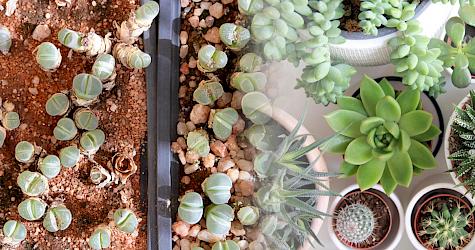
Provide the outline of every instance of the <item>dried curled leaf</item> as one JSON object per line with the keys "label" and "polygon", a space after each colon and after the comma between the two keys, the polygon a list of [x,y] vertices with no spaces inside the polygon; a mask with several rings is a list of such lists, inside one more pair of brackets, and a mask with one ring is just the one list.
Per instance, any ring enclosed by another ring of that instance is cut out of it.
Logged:
{"label": "dried curled leaf", "polygon": [[126,183],[128,178],[132,175],[135,174],[138,168],[134,161],[132,156],[121,153],[116,153],[109,162],[109,167],[113,169],[115,175],[118,177],[122,184]]}

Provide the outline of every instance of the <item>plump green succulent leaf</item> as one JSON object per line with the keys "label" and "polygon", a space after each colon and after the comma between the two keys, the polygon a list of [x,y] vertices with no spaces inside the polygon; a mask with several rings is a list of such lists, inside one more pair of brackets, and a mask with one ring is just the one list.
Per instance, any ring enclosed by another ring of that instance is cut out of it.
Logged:
{"label": "plump green succulent leaf", "polygon": [[465,24],[463,20],[458,17],[452,17],[447,21],[446,28],[447,35],[449,36],[456,47],[460,47],[462,44],[463,40],[465,36]]}
{"label": "plump green succulent leaf", "polygon": [[69,118],[61,118],[58,122],[56,126],[53,131],[54,136],[57,140],[64,141],[72,140],[77,135],[78,131],[75,124],[73,120]]}
{"label": "plump green succulent leaf", "polygon": [[239,115],[235,109],[231,108],[226,108],[224,109],[219,111],[214,114],[212,126],[213,132],[215,133],[215,137],[221,140],[226,140],[230,136],[232,132],[233,126],[238,120],[239,119]]}
{"label": "plump green succulent leaf", "polygon": [[361,165],[365,163],[366,163],[372,159],[372,149],[368,144],[366,140],[366,136],[362,136],[358,138],[357,138],[351,142],[348,146],[345,151],[345,161],[351,164],[356,165]]}
{"label": "plump green succulent leaf", "polygon": [[470,71],[467,67],[463,68],[455,67],[453,70],[451,77],[451,80],[454,86],[458,88],[465,88],[469,86],[471,82],[472,76],[471,72]]}
{"label": "plump green succulent leaf", "polygon": [[233,208],[226,204],[214,205],[214,204],[207,207],[205,212],[206,224],[208,231],[214,234],[227,234],[231,228],[231,223],[234,219],[234,212]]}
{"label": "plump green succulent leaf", "polygon": [[30,221],[34,221],[40,219],[44,214],[46,210],[47,204],[42,200],[38,198],[28,198],[20,203],[18,206],[18,212],[21,217],[26,220]]}
{"label": "plump green succulent leaf", "polygon": [[432,115],[429,113],[425,111],[420,110],[416,110],[410,112],[403,115],[400,120],[399,123],[400,128],[407,132],[410,137],[422,134],[427,131],[430,127],[432,123]]}
{"label": "plump green succulent leaf", "polygon": [[90,131],[94,130],[98,127],[99,123],[99,121],[97,117],[92,111],[88,109],[82,108],[83,109],[78,109],[74,114],[74,121],[77,128]]}
{"label": "plump green succulent leaf", "polygon": [[436,126],[432,124],[431,124],[430,128],[425,132],[421,134],[412,137],[412,138],[420,142],[424,142],[433,140],[434,139],[438,136],[439,136],[441,132],[439,128]]}
{"label": "plump green succulent leaf", "polygon": [[327,141],[325,143],[323,147],[322,146],[322,150],[326,152],[337,153],[344,153],[348,145],[353,139],[354,138],[347,137],[340,134],[337,134],[331,138]]}
{"label": "plump green succulent leaf", "polygon": [[475,6],[470,4],[469,5],[465,5],[460,8],[459,11],[459,15],[462,20],[466,23],[471,26],[475,26]]}
{"label": "plump green succulent leaf", "polygon": [[376,114],[377,116],[382,118],[387,121],[391,121],[395,122],[399,121],[399,120],[401,116],[401,109],[398,102],[392,97],[390,96],[385,96],[378,101],[376,105]]}
{"label": "plump green succulent leaf", "polygon": [[403,152],[409,151],[408,150],[411,144],[411,138],[406,131],[402,130],[400,130],[400,137],[398,141],[398,149]]}
{"label": "plump green succulent leaf", "polygon": [[3,127],[7,130],[13,130],[19,127],[20,125],[20,118],[18,113],[16,112],[7,112],[3,115],[2,122]]}
{"label": "plump green succulent leaf", "polygon": [[436,167],[437,166],[437,162],[432,154],[432,153],[427,146],[413,139],[411,139],[411,145],[408,151],[409,154],[413,165],[421,169],[432,169]]}
{"label": "plump green succulent leaf", "polygon": [[250,73],[259,71],[263,63],[263,59],[261,57],[254,53],[246,53],[240,58],[239,63],[239,67],[242,71]]}
{"label": "plump green succulent leaf", "polygon": [[31,161],[35,153],[35,149],[33,145],[29,142],[25,141],[22,141],[18,143],[15,148],[15,159],[20,162],[25,163],[27,163]]}
{"label": "plump green succulent leaf", "polygon": [[49,155],[45,157],[38,160],[38,167],[42,174],[49,179],[51,179],[55,177],[59,174],[61,169],[61,165],[59,157],[58,157],[54,155]]}
{"label": "plump green succulent leaf", "polygon": [[224,94],[224,91],[222,86],[218,81],[212,80],[208,80],[210,81],[202,81],[196,89],[193,94],[193,99],[197,102],[204,105],[208,105],[212,104]]}
{"label": "plump green succulent leaf", "polygon": [[203,131],[193,131],[189,133],[188,132],[187,141],[187,145],[189,149],[194,151],[200,155],[202,157],[204,157],[208,155],[210,150],[209,141],[207,137],[207,134]]}
{"label": "plump green succulent leaf", "polygon": [[3,225],[3,229],[2,229],[4,237],[6,237],[8,241],[9,241],[13,244],[11,245],[16,245],[22,242],[22,241],[26,239],[27,233],[26,227],[20,222],[18,221],[13,220],[9,220]]}
{"label": "plump green succulent leaf", "polygon": [[120,231],[127,233],[133,233],[136,229],[138,225],[138,220],[136,216],[131,210],[127,209],[117,209],[114,213],[113,217],[115,225]]}
{"label": "plump green succulent leaf", "polygon": [[222,173],[213,174],[203,181],[202,186],[204,192],[210,199],[214,204],[223,204],[228,202],[231,197],[231,193],[230,191],[232,187],[232,182],[230,178],[226,174]]}
{"label": "plump green succulent leaf", "polygon": [[96,99],[102,92],[103,86],[101,80],[95,76],[90,74],[82,73],[74,77],[73,82],[73,94],[78,98],[82,99],[86,101],[90,101]]}
{"label": "plump green succulent leaf", "polygon": [[66,206],[62,205],[57,205],[49,208],[47,212],[43,221],[43,225],[44,227],[47,231],[52,233],[65,230],[69,227],[72,221],[72,214],[71,212]]}
{"label": "plump green succulent leaf", "polygon": [[39,45],[36,49],[36,60],[37,62],[43,70],[47,71],[51,71],[56,69],[60,66],[62,58],[60,51],[55,45],[49,42],[43,42],[43,43]]}
{"label": "plump green succulent leaf", "polygon": [[397,183],[392,176],[389,167],[385,167],[385,169],[382,176],[380,180],[380,183],[384,190],[386,194],[390,195],[389,194],[393,193],[397,186]]}
{"label": "plump green succulent leaf", "polygon": [[214,46],[210,45],[205,45],[199,50],[198,55],[198,69],[200,69],[200,71],[207,72],[213,72],[226,66],[228,59],[226,53],[222,51],[217,50]]}
{"label": "plump green succulent leaf", "polygon": [[237,25],[233,23],[225,23],[220,26],[219,31],[220,38],[223,43],[233,50],[240,50],[245,47],[250,40],[251,36],[249,30],[241,26]]}
{"label": "plump green succulent leaf", "polygon": [[39,173],[35,172],[28,171],[24,171],[18,176],[17,181],[18,186],[19,186],[23,193],[29,196],[39,196],[46,192],[49,189],[48,182],[47,178]]}
{"label": "plump green succulent leaf", "polygon": [[4,128],[0,126],[0,149],[3,146],[7,135],[6,132],[5,128]]}
{"label": "plump green succulent leaf", "polygon": [[412,181],[413,171],[413,166],[411,158],[407,152],[395,152],[392,158],[388,160],[387,164],[392,176],[397,183],[403,186],[408,187]]}
{"label": "plump green succulent leaf", "polygon": [[65,114],[69,110],[70,104],[69,97],[62,93],[56,93],[53,95],[47,100],[46,105],[46,111],[49,115],[54,116],[61,116]]}
{"label": "plump green succulent leaf", "polygon": [[80,150],[75,146],[69,146],[60,150],[59,156],[60,160],[62,166],[68,168],[74,167],[79,161],[81,157]]}
{"label": "plump green succulent leaf", "polygon": [[362,134],[366,134],[370,133],[370,131],[384,124],[385,122],[385,120],[383,118],[379,117],[368,117],[361,122],[360,131]]}
{"label": "plump green succulent leaf", "polygon": [[361,136],[360,127],[361,123],[366,117],[366,116],[354,111],[346,110],[338,110],[324,116],[327,122],[332,129],[336,132],[345,136],[355,138]]}
{"label": "plump green succulent leaf", "polygon": [[194,192],[188,192],[181,198],[179,207],[178,208],[178,214],[181,219],[186,222],[190,224],[194,224],[198,223],[201,219],[203,214],[203,202],[202,198],[198,193]]}
{"label": "plump green succulent leaf", "polygon": [[264,124],[271,120],[272,114],[272,106],[271,102],[267,96],[260,92],[251,92],[244,95],[241,101],[242,111],[245,116],[255,124]]}
{"label": "plump green succulent leaf", "polygon": [[337,98],[337,105],[341,108],[339,109],[354,111],[359,113],[365,116],[367,116],[366,110],[365,109],[362,103],[359,99],[352,97],[346,96],[342,96]]}
{"label": "plump green succulent leaf", "polygon": [[247,206],[239,209],[237,216],[242,225],[249,226],[249,225],[253,225],[257,223],[259,219],[259,210],[257,207],[253,206]]}
{"label": "plump green succulent leaf", "polygon": [[102,145],[105,141],[105,134],[102,130],[98,129],[97,129],[85,132],[81,135],[80,142],[81,148],[87,152],[85,153],[91,154],[95,153],[98,149],[99,150]]}
{"label": "plump green succulent leaf", "polygon": [[65,46],[69,48],[74,50],[78,49],[82,46],[81,42],[83,35],[75,31],[66,28],[62,28],[58,33],[58,41]]}
{"label": "plump green succulent leaf", "polygon": [[158,16],[159,12],[159,4],[155,1],[148,1],[139,7],[135,12],[136,23],[140,24],[144,26],[150,25],[157,16]]}
{"label": "plump green succulent leaf", "polygon": [[89,239],[88,244],[92,249],[97,250],[105,249],[110,247],[111,241],[111,232],[109,228],[105,227],[98,227],[92,234]]}
{"label": "plump green succulent leaf", "polygon": [[369,116],[374,116],[376,113],[376,106],[379,100],[383,98],[385,94],[382,88],[371,78],[366,75],[362,79],[361,83],[360,90],[361,99],[366,111],[367,112]]}
{"label": "plump green succulent leaf", "polygon": [[390,82],[385,78],[379,82],[379,84],[383,90],[386,96],[389,96],[395,98],[395,91]]}
{"label": "plump green succulent leaf", "polygon": [[378,183],[382,176],[387,162],[376,159],[373,159],[368,162],[358,167],[357,174],[357,181],[359,186],[361,190],[366,190],[370,188],[371,188]]}
{"label": "plump green succulent leaf", "polygon": [[358,166],[350,164],[345,161],[341,161],[343,162],[340,165],[340,172],[343,176],[347,177],[352,176],[356,174],[358,170]]}
{"label": "plump green succulent leaf", "polygon": [[115,70],[115,59],[112,55],[108,54],[100,54],[102,55],[98,55],[92,67],[92,74],[99,78],[101,80],[106,80],[112,76],[114,74]]}
{"label": "plump green succulent leaf", "polygon": [[420,101],[420,93],[418,90],[414,89],[406,88],[405,90],[398,95],[396,99],[401,109],[401,113],[404,114],[408,113],[408,112],[416,110],[419,105]]}
{"label": "plump green succulent leaf", "polygon": [[267,79],[265,74],[261,72],[254,72],[250,73],[240,72],[236,72],[238,73],[234,73],[231,77],[231,86],[243,92],[247,93],[255,91],[263,91],[267,82]]}

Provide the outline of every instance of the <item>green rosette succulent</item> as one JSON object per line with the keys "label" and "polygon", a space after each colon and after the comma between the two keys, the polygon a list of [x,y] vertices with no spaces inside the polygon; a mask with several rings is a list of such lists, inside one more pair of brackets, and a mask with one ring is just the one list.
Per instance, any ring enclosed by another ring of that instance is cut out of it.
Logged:
{"label": "green rosette succulent", "polygon": [[231,228],[231,223],[234,219],[234,211],[232,207],[226,204],[221,204],[217,205],[213,204],[207,207],[205,212],[206,226],[209,232],[216,234],[227,234]]}
{"label": "green rosette succulent", "polygon": [[440,130],[432,124],[432,115],[425,111],[421,110],[420,93],[413,89],[407,89],[397,94],[388,81],[384,80],[379,84],[366,75],[361,82],[360,91],[360,99],[351,97],[342,97],[337,100],[341,109],[328,114],[325,118],[331,128],[337,133],[337,137],[333,139],[327,144],[330,151],[344,154],[344,160],[341,166],[341,172],[347,176],[356,174],[357,182],[362,190],[369,189],[379,182],[387,194],[393,193],[397,185],[409,186],[412,180],[413,174],[425,169],[432,169],[436,167],[437,163],[428,147],[427,142],[432,140],[440,134]]}
{"label": "green rosette succulent", "polygon": [[215,173],[210,176],[204,180],[202,184],[202,188],[205,194],[209,197],[213,204],[223,204],[228,202],[231,197],[232,180],[226,174],[222,173]]}
{"label": "green rosette succulent", "polygon": [[187,193],[181,198],[179,207],[178,208],[178,214],[181,219],[186,222],[190,224],[194,224],[198,223],[201,219],[203,214],[203,202],[202,198],[198,193],[194,192],[190,192],[188,193]]}

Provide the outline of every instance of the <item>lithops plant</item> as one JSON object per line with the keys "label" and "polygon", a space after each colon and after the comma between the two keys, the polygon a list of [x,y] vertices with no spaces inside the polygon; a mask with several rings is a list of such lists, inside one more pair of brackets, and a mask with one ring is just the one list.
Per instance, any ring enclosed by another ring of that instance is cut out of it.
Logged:
{"label": "lithops plant", "polygon": [[272,105],[270,99],[264,94],[260,92],[254,91],[255,92],[250,92],[244,95],[241,101],[242,111],[245,116],[255,124],[264,124],[271,120],[272,114]]}
{"label": "lithops plant", "polygon": [[29,196],[36,197],[34,196],[39,196],[48,191],[49,188],[48,183],[48,179],[44,176],[38,172],[24,171],[18,176],[17,181],[17,185],[19,186],[23,193]]}
{"label": "lithops plant", "polygon": [[59,157],[62,166],[68,168],[74,167],[78,163],[81,158],[80,150],[76,146],[72,145],[74,146],[69,146],[64,148],[60,150]]}
{"label": "lithops plant", "polygon": [[6,129],[0,126],[0,147],[2,147],[5,141],[7,134]]}
{"label": "lithops plant", "polygon": [[46,111],[49,115],[54,116],[62,116],[66,114],[69,110],[70,106],[70,102],[69,98],[66,94],[62,93],[54,93],[47,101],[45,107],[46,107]]}
{"label": "lithops plant", "polygon": [[60,173],[61,169],[61,163],[59,158],[55,155],[47,155],[47,156],[38,160],[38,167],[42,174],[49,179],[51,179],[55,177]]}
{"label": "lithops plant", "polygon": [[212,249],[210,250],[238,250],[242,249],[240,247],[235,241],[231,240],[228,240],[224,241],[219,241],[213,244]]}
{"label": "lithops plant", "polygon": [[226,204],[222,204],[218,205],[212,204],[207,207],[205,212],[206,226],[209,232],[216,234],[227,234],[231,227],[231,223],[234,219],[234,212],[233,208]]}
{"label": "lithops plant", "polygon": [[231,86],[241,91],[246,93],[256,91],[263,91],[265,88],[267,82],[267,78],[265,74],[261,72],[254,72],[250,73],[240,72],[235,72],[231,77]]}
{"label": "lithops plant", "polygon": [[58,33],[58,39],[60,43],[69,48],[75,50],[79,50],[82,46],[81,40],[83,36],[84,35],[80,33],[66,28],[62,28]]}
{"label": "lithops plant", "polygon": [[181,198],[179,207],[178,208],[178,214],[180,218],[184,221],[189,224],[194,224],[198,223],[201,219],[203,214],[203,202],[202,198],[198,193],[194,192],[188,192]]}
{"label": "lithops plant", "polygon": [[213,132],[215,133],[215,137],[223,141],[228,139],[232,132],[233,126],[238,120],[239,119],[239,115],[237,111],[235,109],[231,108],[225,108],[225,109],[217,111],[213,116],[212,125]]}
{"label": "lithops plant", "polygon": [[58,32],[58,39],[60,43],[69,48],[77,52],[82,53],[86,53],[87,56],[95,56],[100,54],[111,53],[112,43],[110,39],[111,33],[109,33],[104,37],[97,35],[93,30],[87,34],[83,34],[66,28],[64,28]]}
{"label": "lithops plant", "polygon": [[88,244],[92,249],[97,250],[109,248],[111,243],[111,231],[109,227],[105,226],[98,226],[92,234],[89,239]]}
{"label": "lithops plant", "polygon": [[154,1],[148,1],[137,9],[134,13],[131,14],[127,21],[123,21],[120,26],[116,23],[113,24],[117,30],[116,35],[119,40],[120,41],[125,43],[132,44],[138,39],[143,32],[149,29],[153,21],[159,13],[159,4]]}
{"label": "lithops plant", "polygon": [[27,235],[27,231],[26,228],[21,222],[13,220],[8,220],[4,225],[2,230],[3,232],[4,240],[3,238],[2,243],[7,245],[14,246],[15,246],[21,243],[25,239]]}
{"label": "lithops plant", "polygon": [[115,225],[119,230],[128,233],[133,233],[136,229],[138,225],[138,220],[136,216],[131,210],[127,209],[119,209],[114,212],[114,213],[113,217]]}
{"label": "lithops plant", "polygon": [[231,196],[232,181],[229,176],[223,173],[214,173],[204,180],[202,184],[202,188],[204,192],[210,199],[214,204],[223,204],[228,202]]}
{"label": "lithops plant", "polygon": [[5,55],[9,53],[10,48],[12,44],[11,34],[9,30],[4,26],[0,25],[0,52],[1,52]]}
{"label": "lithops plant", "polygon": [[115,59],[112,55],[108,54],[102,54],[98,56],[97,57],[92,67],[92,74],[99,78],[104,84],[103,89],[108,90],[112,89],[115,85],[116,72],[115,67]]}
{"label": "lithops plant", "polygon": [[150,55],[142,51],[137,47],[127,44],[123,43],[119,43],[114,46],[113,52],[113,56],[123,65],[128,68],[137,69],[142,69],[148,67],[151,63],[151,59]]}
{"label": "lithops plant", "polygon": [[224,94],[224,91],[222,85],[216,80],[210,80],[206,81],[201,81],[198,86],[195,90],[193,94],[193,100],[201,104],[206,105],[210,105],[212,104]]}
{"label": "lithops plant", "polygon": [[90,172],[90,176],[89,177],[92,183],[98,186],[98,188],[102,188],[106,186],[111,183],[112,183],[113,179],[113,177],[109,171],[100,165],[96,164],[91,168]]}
{"label": "lithops plant", "polygon": [[257,207],[253,206],[247,206],[239,209],[237,216],[242,225],[249,226],[249,225],[253,225],[257,223],[259,219],[259,210]]}
{"label": "lithops plant", "polygon": [[47,205],[44,201],[38,198],[28,198],[20,203],[18,206],[18,212],[21,217],[26,220],[31,221],[39,220],[45,213]]}
{"label": "lithops plant", "polygon": [[99,119],[97,117],[90,109],[85,108],[81,108],[75,111],[73,116],[75,124],[78,129],[86,130],[89,131],[94,130],[98,127],[99,123]]}
{"label": "lithops plant", "polygon": [[208,136],[205,131],[199,130],[197,131],[193,131],[188,133],[187,138],[187,143],[188,149],[195,152],[202,157],[204,157],[208,155],[210,151]]}
{"label": "lithops plant", "polygon": [[70,210],[65,206],[61,204],[53,204],[47,211],[43,221],[43,225],[46,230],[53,233],[59,231],[66,230],[70,225],[72,221],[72,215]]}
{"label": "lithops plant", "polygon": [[353,245],[362,243],[368,240],[372,236],[374,231],[376,227],[376,219],[373,212],[370,208],[363,204],[356,203],[347,206],[341,209],[336,216],[336,222],[335,227],[336,233],[340,236],[342,240]]}
{"label": "lithops plant", "polygon": [[38,46],[35,50],[36,54],[36,60],[37,62],[44,71],[54,71],[60,66],[62,58],[60,51],[55,45],[49,42],[44,42]]}
{"label": "lithops plant", "polygon": [[8,130],[13,130],[19,127],[20,125],[20,118],[18,113],[16,112],[10,111],[12,112],[7,112],[3,114],[2,120],[2,124],[5,129]]}
{"label": "lithops plant", "polygon": [[217,70],[225,67],[228,61],[228,59],[226,53],[222,51],[216,49],[214,46],[210,45],[206,45],[202,47],[201,47],[199,51],[198,52],[198,61],[197,65],[199,70],[206,73],[209,72],[213,72]]}
{"label": "lithops plant", "polygon": [[67,141],[71,140],[75,138],[78,132],[78,131],[75,124],[73,120],[69,118],[61,118],[58,122],[56,126],[53,131],[54,136],[57,140],[62,141]]}
{"label": "lithops plant", "polygon": [[102,130],[98,129],[97,129],[85,132],[81,135],[80,140],[81,149],[84,150],[85,154],[87,155],[91,155],[96,153],[100,148],[105,141],[105,134]]}
{"label": "lithops plant", "polygon": [[222,42],[226,45],[232,50],[238,51],[245,47],[250,40],[251,36],[249,30],[239,25],[238,25],[231,23],[225,23],[220,26],[219,31],[220,38]]}
{"label": "lithops plant", "polygon": [[30,163],[34,160],[35,150],[35,146],[29,142],[27,141],[21,141],[16,145],[15,150],[15,159],[20,162],[23,163]]}
{"label": "lithops plant", "polygon": [[250,73],[259,71],[261,68],[263,64],[263,60],[261,57],[254,53],[246,53],[240,58],[239,63],[239,68],[244,72]]}
{"label": "lithops plant", "polygon": [[102,93],[103,85],[100,79],[93,75],[84,73],[82,73],[74,77],[73,82],[72,95],[75,103],[80,106],[88,106],[93,103],[97,101],[100,94]]}

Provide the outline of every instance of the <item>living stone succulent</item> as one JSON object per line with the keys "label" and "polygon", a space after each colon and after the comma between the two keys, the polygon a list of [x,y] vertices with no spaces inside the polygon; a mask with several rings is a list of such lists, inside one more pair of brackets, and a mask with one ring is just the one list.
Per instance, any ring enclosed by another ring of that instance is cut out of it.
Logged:
{"label": "living stone succulent", "polygon": [[199,222],[201,220],[203,213],[203,202],[202,198],[198,193],[194,192],[188,192],[181,198],[179,207],[178,208],[178,214],[181,219],[187,223],[191,224],[195,224]]}
{"label": "living stone succulent", "polygon": [[209,198],[213,204],[223,204],[228,202],[231,197],[232,181],[229,176],[223,173],[214,173],[204,180],[202,184],[202,188],[204,192]]}
{"label": "living stone succulent", "polygon": [[0,148],[2,147],[5,141],[7,134],[6,129],[0,126]]}
{"label": "living stone succulent", "polygon": [[193,100],[201,104],[206,105],[210,105],[212,104],[224,94],[223,86],[216,80],[207,80],[209,81],[204,81],[200,82],[198,86],[195,90],[193,94]]}
{"label": "living stone succulent", "polygon": [[336,216],[336,233],[346,242],[352,244],[359,244],[364,242],[368,240],[374,233],[376,226],[376,220],[375,216],[373,212],[370,208],[363,204],[356,203],[354,204],[348,205],[341,209]]}
{"label": "living stone succulent", "polygon": [[149,29],[153,21],[159,13],[159,4],[154,1],[148,1],[141,6],[131,15],[127,21],[123,21],[120,26],[116,23],[114,23],[115,27],[117,30],[116,35],[119,41],[130,44],[134,43],[140,36],[145,31]]}
{"label": "living stone succulent", "polygon": [[115,59],[112,55],[108,54],[100,54],[102,55],[98,55],[92,67],[92,74],[100,79],[104,84],[104,89],[108,90],[112,89],[115,85],[116,72],[115,67]]}
{"label": "living stone succulent", "polygon": [[204,157],[208,155],[210,151],[210,149],[208,137],[205,131],[199,130],[197,131],[193,131],[188,133],[187,139],[187,143],[188,149],[195,152],[202,157]]}
{"label": "living stone succulent", "polygon": [[365,190],[380,182],[386,193],[391,194],[398,184],[408,187],[411,182],[414,172],[437,167],[436,161],[426,143],[440,134],[440,130],[432,124],[432,115],[428,112],[421,110],[420,105],[420,94],[418,90],[409,88],[397,94],[388,81],[384,80],[379,83],[365,75],[360,86],[360,98],[346,97],[340,97],[337,102],[341,109],[330,113],[324,117],[332,129],[337,133],[337,137],[329,141],[329,151],[344,154],[344,161],[341,166],[342,173],[348,176],[356,174],[357,181],[361,189]]}
{"label": "living stone succulent", "polygon": [[44,71],[54,71],[60,66],[62,58],[60,51],[54,44],[48,42],[44,42],[41,44],[35,49],[36,53],[36,60],[37,62]]}
{"label": "living stone succulent", "polygon": [[8,53],[12,44],[11,34],[9,30],[4,26],[0,25],[0,52],[5,55]]}
{"label": "living stone succulent", "polygon": [[30,163],[34,158],[35,153],[35,149],[34,145],[29,142],[25,141],[22,141],[18,143],[15,148],[15,156],[16,160],[22,163]]}
{"label": "living stone succulent", "polygon": [[89,239],[88,244],[92,249],[97,250],[109,248],[111,243],[111,229],[105,226],[100,226],[93,232]]}
{"label": "living stone succulent", "polygon": [[67,141],[71,140],[75,138],[78,132],[78,131],[75,124],[73,120],[69,118],[61,118],[58,122],[56,126],[53,131],[54,136],[57,140],[62,141]]}
{"label": "living stone succulent", "polygon": [[95,165],[91,167],[90,174],[89,179],[90,177],[91,182],[96,185],[100,188],[102,188],[106,186],[111,183],[112,183],[113,179],[112,175],[111,174],[108,170],[98,164],[95,164]]}
{"label": "living stone succulent", "polygon": [[225,67],[228,61],[228,59],[226,53],[222,51],[216,49],[214,46],[210,45],[206,45],[202,47],[201,47],[198,53],[198,61],[197,65],[199,70],[206,73],[209,72],[213,72],[217,70]]}
{"label": "living stone succulent", "polygon": [[43,221],[43,225],[45,229],[49,232],[53,233],[59,231],[66,230],[70,225],[72,221],[72,215],[70,211],[66,206],[60,204],[58,205],[52,205],[48,210]]}
{"label": "living stone succulent", "polygon": [[13,130],[19,127],[20,125],[20,118],[18,113],[16,112],[10,111],[12,112],[5,112],[7,113],[3,114],[2,121],[2,126],[7,130]]}
{"label": "living stone succulent", "polygon": [[69,99],[67,95],[63,93],[55,93],[47,100],[46,105],[46,111],[49,115],[54,116],[60,116],[65,115],[68,111],[70,107],[70,103]]}
{"label": "living stone succulent", "polygon": [[216,112],[213,117],[212,126],[213,131],[215,135],[215,137],[223,141],[228,139],[232,132],[233,126],[238,120],[239,119],[239,115],[237,111],[235,109],[231,108],[226,108]]}
{"label": "living stone succulent", "polygon": [[250,41],[251,37],[249,30],[239,25],[238,25],[231,23],[225,23],[220,26],[219,31],[220,38],[222,42],[230,48],[230,49],[238,51],[245,47],[249,41]]}
{"label": "living stone succulent", "polygon": [[8,245],[15,246],[21,243],[25,239],[27,235],[27,231],[26,228],[21,222],[13,220],[8,220],[4,225],[2,230],[3,232],[3,236],[5,237],[2,242],[4,244]]}
{"label": "living stone succulent", "polygon": [[240,58],[239,63],[239,68],[244,72],[250,73],[259,71],[260,70],[263,63],[263,59],[261,57],[254,53],[246,53]]}
{"label": "living stone succulent", "polygon": [[227,234],[231,228],[231,223],[234,219],[234,212],[233,208],[226,204],[222,204],[218,205],[212,204],[207,207],[205,211],[206,227],[208,231],[214,234]]}
{"label": "living stone succulent", "polygon": [[114,213],[113,217],[115,225],[119,230],[128,233],[133,233],[136,229],[138,225],[138,220],[135,214],[131,211],[127,209],[117,209]]}
{"label": "living stone succulent", "polygon": [[79,161],[81,157],[80,150],[75,146],[69,146],[60,150],[59,154],[59,158],[62,166],[68,168],[74,167]]}
{"label": "living stone succulent", "polygon": [[250,73],[240,72],[235,72],[231,77],[231,86],[241,91],[246,93],[256,91],[263,91],[265,88],[267,82],[267,78],[265,74],[261,72],[254,72]]}
{"label": "living stone succulent", "polygon": [[80,141],[81,149],[83,149],[87,155],[95,154],[99,149],[105,141],[105,134],[102,130],[98,129],[97,129],[85,132],[81,135]]}
{"label": "living stone succulent", "polygon": [[87,106],[97,101],[99,95],[102,93],[103,85],[100,79],[93,75],[84,73],[82,73],[75,76],[73,80],[73,84],[72,93],[73,97],[75,97],[75,103],[80,106]]}
{"label": "living stone succulent", "polygon": [[86,108],[82,108],[75,111],[73,116],[75,124],[78,129],[86,130],[89,131],[97,129],[97,128],[99,124],[99,120],[95,114],[90,110]]}
{"label": "living stone succulent", "polygon": [[259,210],[257,207],[253,206],[247,206],[239,209],[237,216],[242,225],[248,226],[246,225],[252,225],[256,224],[259,219]]}
{"label": "living stone succulent", "polygon": [[46,192],[49,188],[48,183],[48,179],[44,176],[39,173],[35,172],[28,171],[24,171],[18,176],[17,181],[17,185],[19,186],[23,193],[29,196],[39,196]]}
{"label": "living stone succulent", "polygon": [[225,241],[219,241],[213,244],[211,250],[238,250],[242,249],[240,247],[235,241],[231,240],[227,240]]}
{"label": "living stone succulent", "polygon": [[24,219],[30,221],[34,221],[40,219],[45,213],[47,205],[44,201],[38,198],[28,198],[20,203],[18,206],[18,211],[20,216]]}
{"label": "living stone succulent", "polygon": [[272,105],[270,99],[264,94],[260,92],[254,91],[255,92],[250,92],[244,95],[241,101],[242,111],[245,116],[251,121],[255,124],[264,124],[271,120],[272,114]]}
{"label": "living stone succulent", "polygon": [[60,173],[61,167],[60,158],[55,155],[47,155],[47,156],[38,160],[38,167],[42,174],[49,179],[51,179],[55,177]]}
{"label": "living stone succulent", "polygon": [[81,42],[83,35],[78,32],[66,28],[62,28],[58,33],[58,40],[65,46],[71,49],[76,50],[80,49],[82,45]]}
{"label": "living stone succulent", "polygon": [[137,47],[127,44],[123,43],[119,43],[114,46],[113,52],[113,56],[123,65],[128,68],[138,69],[142,69],[148,67],[151,63],[151,56],[146,53],[142,51]]}
{"label": "living stone succulent", "polygon": [[109,53],[111,52],[112,43],[110,39],[111,34],[109,33],[104,37],[97,35],[94,31],[84,34],[66,28],[62,28],[58,33],[58,39],[60,43],[69,48],[77,52],[82,53],[86,53],[87,56],[95,56],[100,54]]}

